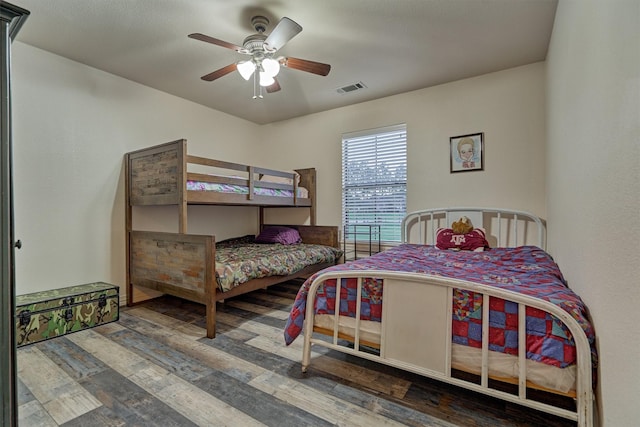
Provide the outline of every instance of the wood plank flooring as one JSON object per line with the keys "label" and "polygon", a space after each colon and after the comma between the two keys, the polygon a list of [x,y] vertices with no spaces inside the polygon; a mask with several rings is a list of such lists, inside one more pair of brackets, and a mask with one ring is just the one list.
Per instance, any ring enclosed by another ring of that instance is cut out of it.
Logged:
{"label": "wood plank flooring", "polygon": [[123,308],[120,321],[18,349],[19,426],[269,426],[521,426],[576,426],[573,422],[534,411],[388,367],[324,349],[317,349],[310,370],[302,375],[300,365],[302,339],[287,347],[283,345],[282,329],[300,282],[290,282],[229,300],[218,306],[218,336],[212,340],[205,338],[204,306],[166,296],[131,308]]}

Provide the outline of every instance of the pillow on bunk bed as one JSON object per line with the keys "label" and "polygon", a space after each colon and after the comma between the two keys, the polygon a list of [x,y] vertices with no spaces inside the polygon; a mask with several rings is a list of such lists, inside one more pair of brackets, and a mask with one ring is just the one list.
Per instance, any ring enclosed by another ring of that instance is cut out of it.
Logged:
{"label": "pillow on bunk bed", "polygon": [[[262,175],[264,176],[260,177],[260,181],[290,185],[293,185],[293,179],[291,178],[277,176],[269,175]],[[296,172],[292,172],[295,174],[296,184],[299,184],[300,180],[300,175]]]}
{"label": "pillow on bunk bed", "polygon": [[271,226],[269,227],[265,227],[255,239],[256,243],[279,243],[286,245],[301,243],[302,241],[298,231],[292,228],[281,226]]}
{"label": "pillow on bunk bed", "polygon": [[490,247],[486,239],[484,228],[474,228],[471,232],[464,234],[457,234],[450,228],[439,228],[436,232],[436,245],[439,249],[448,250],[463,250],[479,252]]}

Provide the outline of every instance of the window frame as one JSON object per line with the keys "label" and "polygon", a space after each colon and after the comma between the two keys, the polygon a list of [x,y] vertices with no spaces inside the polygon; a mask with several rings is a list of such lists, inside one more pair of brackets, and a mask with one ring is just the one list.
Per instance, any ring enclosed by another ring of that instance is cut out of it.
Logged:
{"label": "window frame", "polygon": [[[407,128],[406,123],[394,125],[343,134],[341,148],[341,209],[342,230],[348,238],[350,233],[345,233],[347,226],[355,226],[365,224],[358,216],[372,216],[373,220],[368,223],[381,226],[380,241],[387,244],[401,244],[401,222],[406,213],[407,169]],[[357,204],[353,199],[358,192],[361,197],[371,196],[372,200],[364,203],[360,213],[352,213]],[[360,176],[348,167],[359,161],[366,170]],[[372,173],[376,174],[373,182],[358,182],[359,177],[370,175]],[[361,243],[356,234],[355,238],[344,239],[346,241]],[[378,215],[388,216],[391,218],[382,218]],[[373,145],[367,149],[367,144]]]}

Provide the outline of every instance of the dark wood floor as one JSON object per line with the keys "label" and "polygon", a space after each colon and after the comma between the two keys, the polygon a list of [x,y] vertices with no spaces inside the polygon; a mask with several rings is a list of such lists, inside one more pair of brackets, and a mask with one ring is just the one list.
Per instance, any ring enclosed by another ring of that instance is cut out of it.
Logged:
{"label": "dark wood floor", "polygon": [[299,284],[293,282],[229,300],[218,307],[218,336],[212,340],[204,338],[204,307],[168,296],[123,310],[117,322],[21,348],[18,352],[19,426],[249,426],[254,425],[281,426],[398,426],[576,426],[572,422],[437,382],[409,373],[324,349],[318,349],[308,373],[303,375],[300,370],[301,338],[288,347],[283,344],[282,329]]}

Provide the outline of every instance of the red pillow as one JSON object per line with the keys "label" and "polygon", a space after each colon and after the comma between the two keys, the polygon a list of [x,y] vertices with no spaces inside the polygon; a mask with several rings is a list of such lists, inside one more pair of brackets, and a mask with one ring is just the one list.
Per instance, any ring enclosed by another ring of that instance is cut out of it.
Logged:
{"label": "red pillow", "polygon": [[436,246],[440,249],[467,250],[472,251],[481,251],[490,247],[486,239],[484,230],[480,228],[477,228],[466,234],[455,234],[451,228],[439,228],[436,232]]}

